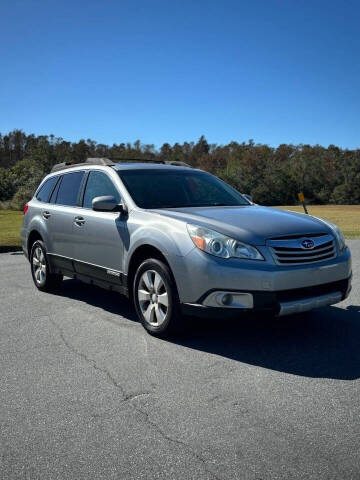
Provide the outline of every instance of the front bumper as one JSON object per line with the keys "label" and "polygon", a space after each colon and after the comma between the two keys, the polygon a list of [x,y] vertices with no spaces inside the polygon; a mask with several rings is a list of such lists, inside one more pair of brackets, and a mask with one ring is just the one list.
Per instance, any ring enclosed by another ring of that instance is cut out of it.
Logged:
{"label": "front bumper", "polygon": [[258,312],[267,313],[280,316],[303,312],[324,306],[335,304],[343,300],[349,295],[351,288],[351,276],[347,279],[311,287],[273,292],[247,291],[253,296],[254,304],[252,309],[220,307],[209,307],[202,304],[203,298],[206,298],[210,292],[206,292],[203,296],[197,303],[183,303],[181,307],[183,315],[217,318],[232,317],[237,317],[245,312]]}
{"label": "front bumper", "polygon": [[236,259],[224,259],[209,255],[195,248],[185,257],[173,257],[170,265],[175,277],[181,303],[192,304],[203,303],[198,301],[209,291],[215,291],[260,292],[266,297],[281,291],[300,289],[317,286],[348,279],[351,274],[351,257],[350,250],[346,249],[342,254],[333,259],[322,262],[304,265],[280,266],[275,264],[266,248],[260,249],[267,261],[259,261]]}

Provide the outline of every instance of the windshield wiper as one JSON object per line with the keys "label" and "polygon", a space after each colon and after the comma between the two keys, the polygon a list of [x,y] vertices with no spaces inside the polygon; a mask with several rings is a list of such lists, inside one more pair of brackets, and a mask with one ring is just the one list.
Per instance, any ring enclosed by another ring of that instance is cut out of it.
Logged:
{"label": "windshield wiper", "polygon": [[214,207],[227,206],[229,207],[234,206],[238,206],[247,205],[245,204],[232,204],[216,202],[215,203],[203,204],[197,205],[195,206],[202,207]]}
{"label": "windshield wiper", "polygon": [[237,205],[232,204],[220,203],[211,203],[213,204],[209,204],[209,206],[239,206]]}
{"label": "windshield wiper", "polygon": [[155,207],[150,207],[153,208],[160,208],[158,209],[165,208],[187,208],[206,207],[235,206],[245,206],[248,204],[231,204],[223,203],[217,202],[219,203],[214,203],[194,204],[172,205],[168,205]]}

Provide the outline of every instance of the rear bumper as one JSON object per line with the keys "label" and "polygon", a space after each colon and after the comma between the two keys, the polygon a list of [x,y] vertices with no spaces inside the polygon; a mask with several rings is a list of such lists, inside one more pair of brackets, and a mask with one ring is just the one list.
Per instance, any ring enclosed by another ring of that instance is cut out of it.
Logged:
{"label": "rear bumper", "polygon": [[[183,303],[181,307],[183,315],[197,316],[209,318],[230,318],[239,317],[242,313],[257,312],[267,313],[281,316],[308,311],[312,309],[335,304],[343,300],[349,295],[351,288],[351,276],[347,279],[311,287],[273,292],[247,291],[253,295],[254,304],[252,309],[243,308],[213,307],[204,306],[201,302],[211,291],[207,292],[195,303]],[[238,292],[236,289],[231,291]]]}
{"label": "rear bumper", "polygon": [[22,228],[21,231],[21,244],[23,252],[26,258],[28,259],[27,241],[27,237],[28,233],[26,229],[24,228]]}

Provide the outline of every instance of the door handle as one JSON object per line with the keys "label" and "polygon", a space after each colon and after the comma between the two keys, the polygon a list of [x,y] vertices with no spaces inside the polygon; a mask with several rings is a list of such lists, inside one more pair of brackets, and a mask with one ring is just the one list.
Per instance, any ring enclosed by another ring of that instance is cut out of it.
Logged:
{"label": "door handle", "polygon": [[78,216],[74,218],[74,223],[79,226],[83,225],[85,223],[85,219],[83,217],[79,216]]}
{"label": "door handle", "polygon": [[45,219],[47,219],[51,216],[50,212],[46,211],[42,211],[44,212],[42,214]]}

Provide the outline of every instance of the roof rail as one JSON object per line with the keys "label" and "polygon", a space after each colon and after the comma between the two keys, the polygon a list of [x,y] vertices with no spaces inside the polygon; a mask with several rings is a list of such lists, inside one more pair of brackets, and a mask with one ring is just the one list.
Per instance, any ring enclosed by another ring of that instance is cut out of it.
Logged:
{"label": "roof rail", "polygon": [[[107,158],[100,158],[95,157],[91,158],[87,158],[85,162],[79,163],[66,162],[55,164],[52,168],[51,173],[79,166],[95,165],[110,166],[114,166],[115,164],[113,161]],[[148,159],[136,158],[122,158],[120,159],[115,159],[115,161],[127,163],[127,162],[142,163],[157,163],[169,165],[179,166],[192,168],[192,166],[184,162],[175,160]]]}
{"label": "roof rail", "polygon": [[139,163],[157,163],[170,165],[187,167],[192,168],[192,166],[184,162],[176,160],[167,160],[157,159],[131,158],[119,158],[114,160],[117,162],[122,163],[122,162],[127,163],[132,163],[130,162]]}
{"label": "roof rail", "polygon": [[92,158],[87,158],[85,162],[79,163],[65,162],[57,164],[55,164],[52,168],[51,173],[58,171],[75,167],[80,166],[94,165],[113,166],[116,164],[109,159],[107,158],[100,158],[94,157]]}
{"label": "roof rail", "polygon": [[133,163],[131,162],[138,163],[158,163],[165,164],[165,161],[161,159],[157,159],[135,158],[115,158],[114,161],[120,163]]}
{"label": "roof rail", "polygon": [[193,168],[192,166],[182,161],[175,160],[171,160],[169,161],[165,161],[166,164],[177,166],[181,166],[186,167]]}

